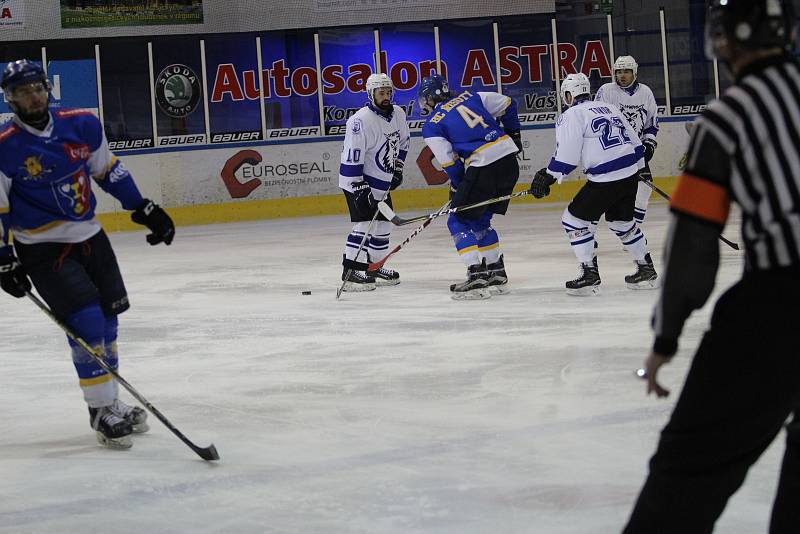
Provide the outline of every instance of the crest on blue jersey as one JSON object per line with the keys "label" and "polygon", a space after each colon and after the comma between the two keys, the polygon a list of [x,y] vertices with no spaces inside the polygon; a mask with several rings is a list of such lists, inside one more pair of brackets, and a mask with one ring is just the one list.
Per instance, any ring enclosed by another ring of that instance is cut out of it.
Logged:
{"label": "crest on blue jersey", "polygon": [[52,168],[48,169],[44,168],[41,161],[41,156],[29,156],[24,160],[22,168],[26,174],[23,176],[23,180],[31,180],[35,181],[44,178],[52,172]]}
{"label": "crest on blue jersey", "polygon": [[91,205],[91,192],[89,179],[82,167],[78,171],[61,179],[51,186],[58,192],[57,198],[59,206],[64,214],[75,220],[82,218],[90,211]]}
{"label": "crest on blue jersey", "polygon": [[398,130],[384,135],[386,139],[382,146],[376,151],[375,158],[375,162],[379,169],[387,173],[392,174],[395,169],[395,163],[399,155],[400,134]]}

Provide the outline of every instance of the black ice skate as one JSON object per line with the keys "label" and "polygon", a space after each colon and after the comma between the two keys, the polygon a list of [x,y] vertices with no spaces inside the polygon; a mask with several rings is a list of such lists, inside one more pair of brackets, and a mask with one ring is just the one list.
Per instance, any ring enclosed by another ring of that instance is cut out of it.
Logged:
{"label": "black ice skate", "polygon": [[653,264],[650,254],[647,253],[643,261],[635,261],[637,271],[631,275],[625,276],[625,281],[628,287],[633,290],[650,289],[655,289],[659,287],[658,277]]}
{"label": "black ice skate", "polygon": [[95,408],[89,407],[90,419],[90,425],[96,432],[96,436],[99,443],[111,449],[128,449],[133,445],[130,436],[132,432],[132,426],[130,421],[118,415],[109,405],[105,407]]}
{"label": "black ice skate", "polygon": [[148,413],[145,410],[137,406],[130,406],[118,399],[116,399],[110,408],[119,416],[125,419],[131,423],[133,433],[142,433],[147,432],[150,428],[147,422]]}
{"label": "black ice skate", "polygon": [[451,284],[450,289],[452,293],[451,296],[454,300],[472,300],[487,299],[491,297],[491,292],[488,287],[489,279],[489,275],[484,259],[480,264],[469,266],[467,272],[467,280],[461,283]]}
{"label": "black ice skate", "polygon": [[600,290],[601,281],[595,257],[592,263],[580,263],[581,272],[581,276],[571,281],[566,282],[565,286],[567,294],[574,296],[590,296],[599,294]]}
{"label": "black ice skate", "polygon": [[376,286],[389,286],[398,285],[400,282],[400,277],[399,273],[393,270],[381,267],[379,269],[367,272],[368,275],[374,277]]}
{"label": "black ice skate", "polygon": [[493,295],[500,295],[509,293],[508,280],[507,274],[504,268],[504,262],[502,254],[497,262],[486,265],[489,274],[488,287]]}
{"label": "black ice skate", "polygon": [[376,289],[376,279],[370,274],[368,274],[363,271],[349,270],[349,274],[347,268],[344,268],[342,279],[345,283],[343,287],[343,291],[350,292],[356,292],[371,291]]}

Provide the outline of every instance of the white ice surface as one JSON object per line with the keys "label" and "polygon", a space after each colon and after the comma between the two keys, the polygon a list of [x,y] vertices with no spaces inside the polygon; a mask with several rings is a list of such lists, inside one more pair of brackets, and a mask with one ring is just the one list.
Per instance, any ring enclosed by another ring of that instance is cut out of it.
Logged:
{"label": "white ice surface", "polygon": [[[650,347],[649,316],[658,292],[626,290],[622,277],[633,269],[630,259],[602,222],[599,236],[603,295],[592,298],[568,297],[562,287],[578,270],[560,224],[560,209],[513,205],[508,216],[497,219],[513,293],[486,301],[454,302],[447,287],[465,276],[442,220],[431,225],[390,263],[403,275],[401,285],[334,299],[341,272],[340,255],[349,224],[342,216],[181,228],[172,247],[146,245],[143,232],[111,235],[133,304],[120,319],[121,374],[193,441],[202,446],[214,442],[222,458],[217,464],[204,463],[151,415],[151,433],[134,437],[134,448],[121,453],[96,445],[62,333],[32,303],[0,294],[3,317],[0,327],[0,532],[5,533],[515,533],[612,533],[621,531],[645,477],[647,463],[678,394],[693,351],[709,318],[710,304],[688,321],[677,358],[661,372],[662,381],[674,392],[667,401],[645,396],[644,382],[633,376]],[[765,532],[783,445],[783,433],[755,467],[717,525],[728,534]],[[658,267],[668,218],[665,203],[653,202],[645,228]],[[741,274],[741,255],[722,246],[722,264],[712,301]],[[401,241],[414,226],[395,229],[391,245]],[[738,241],[737,223],[728,226],[727,236]]]}

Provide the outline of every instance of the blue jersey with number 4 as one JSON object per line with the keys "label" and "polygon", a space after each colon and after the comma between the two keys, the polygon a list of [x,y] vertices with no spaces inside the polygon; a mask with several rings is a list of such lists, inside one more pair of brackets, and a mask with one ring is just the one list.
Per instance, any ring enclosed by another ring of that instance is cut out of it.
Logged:
{"label": "blue jersey with number 4", "polygon": [[599,182],[609,182],[631,177],[644,166],[643,147],[636,132],[618,108],[612,104],[584,100],[575,104],[559,116],[556,125],[556,150],[546,170],[560,182],[580,164],[584,170],[589,180]]}
{"label": "blue jersey with number 4", "polygon": [[520,127],[515,104],[510,97],[491,92],[476,92],[464,91],[458,95],[438,104],[432,111],[422,129],[422,136],[449,177],[453,186],[457,187],[465,169],[470,166],[483,167],[519,150],[505,131],[518,131]]}

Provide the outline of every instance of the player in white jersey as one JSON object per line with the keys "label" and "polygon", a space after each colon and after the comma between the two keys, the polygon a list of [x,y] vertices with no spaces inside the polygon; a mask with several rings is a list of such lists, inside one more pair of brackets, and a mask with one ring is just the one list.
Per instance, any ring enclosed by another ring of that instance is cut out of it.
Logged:
{"label": "player in white jersey", "polygon": [[[346,122],[346,130],[340,165],[339,186],[343,191],[347,202],[353,227],[347,238],[343,260],[343,291],[373,291],[377,285],[395,285],[400,283],[399,273],[385,268],[367,272],[368,264],[380,261],[387,255],[392,225],[380,213],[370,229],[379,201],[384,200],[391,207],[390,191],[396,189],[402,182],[403,167],[410,141],[410,135],[403,109],[391,103],[393,88],[390,78],[385,74],[371,74],[366,85],[369,101]],[[359,252],[363,239],[365,244]]]}
{"label": "player in white jersey", "polygon": [[638,270],[624,279],[630,289],[647,289],[656,287],[657,277],[643,234],[633,218],[633,210],[639,171],[643,166],[643,147],[635,132],[618,108],[611,104],[592,102],[590,92],[590,83],[585,74],[568,75],[561,84],[561,97],[568,108],[559,117],[556,124],[556,150],[548,166],[537,172],[531,185],[531,193],[538,199],[548,195],[552,184],[561,181],[581,163],[589,179],[562,214],[562,223],[581,268],[581,277],[565,283],[569,295],[590,295],[599,293],[600,279],[596,257],[594,257],[594,232],[591,226],[604,214],[609,227],[620,239],[634,260]]}
{"label": "player in white jersey", "polygon": [[[645,166],[640,172],[640,180],[652,181],[652,175],[649,164],[657,147],[656,137],[659,130],[657,112],[657,105],[651,89],[646,85],[638,81],[638,64],[632,56],[620,56],[614,64],[614,81],[601,86],[596,95],[595,100],[612,104],[619,108],[622,113],[634,129],[643,145]],[[639,183],[635,202],[634,217],[638,224],[643,223],[652,189],[646,183]]]}

